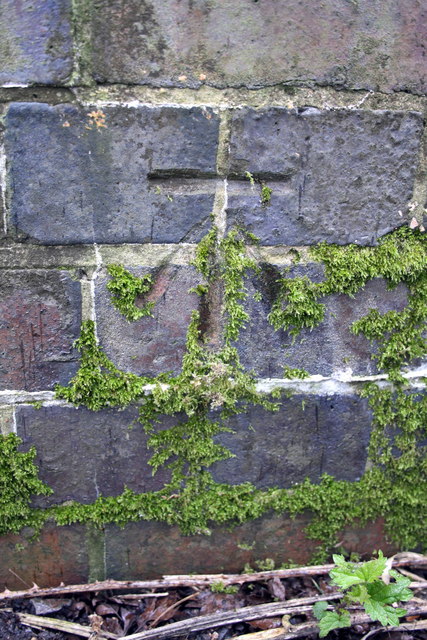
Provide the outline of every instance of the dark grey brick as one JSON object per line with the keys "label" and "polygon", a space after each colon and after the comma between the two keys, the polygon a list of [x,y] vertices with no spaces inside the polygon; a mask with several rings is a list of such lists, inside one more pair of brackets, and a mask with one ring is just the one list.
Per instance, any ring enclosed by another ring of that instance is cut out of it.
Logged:
{"label": "dark grey brick", "polygon": [[124,489],[125,485],[138,492],[152,491],[161,488],[167,479],[167,474],[161,471],[153,477],[148,461],[151,455],[147,447],[147,438],[140,424],[134,424],[138,414],[137,409],[115,410],[107,410],[92,412],[84,408],[45,407],[38,409],[28,406],[19,406],[16,411],[17,433],[23,440],[23,447],[27,449],[35,445],[37,452],[36,462],[40,470],[40,478],[54,489],[54,494],[47,498],[37,498],[37,504],[57,504],[71,499],[86,503],[94,500],[100,495],[119,495]]}
{"label": "dark grey brick", "polygon": [[19,270],[5,270],[0,272],[0,389],[25,389],[31,391],[52,388],[55,383],[65,384],[77,369],[77,352],[72,349],[73,341],[79,336],[81,317],[81,298],[79,282],[73,281],[66,271]]}
{"label": "dark grey brick", "polygon": [[365,468],[370,431],[371,416],[366,401],[354,396],[335,395],[321,396],[295,394],[290,399],[282,398],[279,412],[270,412],[258,407],[251,408],[246,414],[237,415],[227,423],[235,430],[235,434],[222,434],[220,439],[237,457],[216,464],[214,475],[216,480],[234,484],[248,481],[260,488],[276,486],[286,488],[307,478],[317,482],[324,472],[342,480],[354,481],[361,477]]}
{"label": "dark grey brick", "polygon": [[159,269],[133,268],[129,270],[136,275],[152,272],[155,283],[146,300],[154,301],[153,317],[145,317],[135,322],[130,323],[112,306],[109,292],[106,287],[109,276],[100,276],[96,282],[96,310],[100,342],[107,354],[118,367],[140,375],[155,375],[167,371],[179,372],[185,348],[186,336],[192,310],[197,308],[200,300],[196,294],[187,291],[201,280],[193,267],[166,266]]}
{"label": "dark grey brick", "polygon": [[2,0],[0,11],[0,84],[43,84],[54,85],[63,84],[71,74],[73,53],[71,32],[72,8],[72,0],[39,0],[35,2],[24,0],[17,2],[13,0]]}
{"label": "dark grey brick", "polygon": [[427,33],[427,11],[421,0],[389,0],[385,2],[326,0],[321,3],[309,3],[300,1],[255,0],[195,0],[185,3],[180,0],[129,0],[124,4],[116,0],[95,0],[93,27],[94,35],[93,62],[96,79],[102,82],[127,82],[141,84],[198,86],[202,81],[214,86],[259,87],[282,83],[331,85],[337,87],[378,89],[382,91],[406,90],[424,94],[427,89],[427,75],[424,55],[424,44]]}
{"label": "dark grey brick", "polygon": [[233,116],[230,149],[230,173],[242,177],[247,171],[261,178],[274,190],[268,206],[260,205],[259,195],[243,193],[231,180],[228,204],[229,224],[243,224],[259,237],[262,244],[308,245],[319,242],[373,244],[378,237],[403,224],[407,218],[407,205],[412,195],[422,123],[421,114],[383,111],[371,112],[343,110],[325,111],[310,108],[299,112],[278,108],[255,111],[249,108],[236,110]]}
{"label": "dark grey brick", "polygon": [[[6,140],[10,169],[9,173],[12,191],[12,218],[19,239],[29,237],[34,241],[50,244],[145,242],[199,241],[208,227],[215,187],[215,180],[203,177],[215,175],[218,128],[218,118],[211,110],[196,108],[137,108],[117,107],[104,109],[105,126],[96,126],[96,110],[80,109],[70,105],[49,106],[45,104],[12,104],[8,112]],[[196,179],[184,181],[186,188],[182,187],[182,177],[191,175]]]}
{"label": "dark grey brick", "polygon": [[[402,284],[392,290],[388,290],[386,282],[380,278],[369,281],[364,288],[352,298],[343,294],[330,296],[320,301],[326,305],[325,317],[322,323],[313,329],[303,329],[295,339],[287,332],[280,330],[276,331],[269,323],[267,318],[277,291],[276,281],[280,274],[280,269],[270,266],[264,268],[260,277],[247,282],[249,296],[246,302],[246,308],[250,316],[251,320],[242,331],[237,345],[242,363],[261,377],[283,377],[283,366],[303,368],[313,375],[318,374],[329,376],[336,372],[351,368],[354,375],[368,375],[378,373],[375,361],[371,356],[376,350],[363,335],[355,336],[350,330],[351,324],[368,313],[372,307],[383,313],[389,310],[402,310],[407,304],[407,288]],[[296,267],[288,275],[306,275],[314,281],[322,278],[320,265],[312,265],[305,267]],[[253,295],[257,290],[263,298],[258,302],[253,299]]]}

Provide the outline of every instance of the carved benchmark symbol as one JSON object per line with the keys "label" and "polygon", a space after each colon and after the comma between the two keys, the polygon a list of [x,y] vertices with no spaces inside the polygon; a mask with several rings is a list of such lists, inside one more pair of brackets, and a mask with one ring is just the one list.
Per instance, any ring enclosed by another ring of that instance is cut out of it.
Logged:
{"label": "carved benchmark symbol", "polygon": [[[259,196],[257,186],[252,186],[247,176],[237,174],[221,175],[217,173],[208,173],[190,169],[179,170],[175,169],[171,170],[154,170],[147,175],[151,191],[173,196],[178,196],[194,194],[215,194],[217,184],[227,178],[229,195],[254,196]],[[253,173],[254,180],[259,183],[264,183],[273,189],[274,195],[288,195],[293,191],[288,184],[293,174],[282,174],[270,172]]]}

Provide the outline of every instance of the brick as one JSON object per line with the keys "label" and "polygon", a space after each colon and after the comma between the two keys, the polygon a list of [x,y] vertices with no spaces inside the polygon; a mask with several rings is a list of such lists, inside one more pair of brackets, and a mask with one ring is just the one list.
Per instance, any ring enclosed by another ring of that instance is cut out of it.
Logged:
{"label": "brick", "polygon": [[68,272],[63,271],[23,270],[5,270],[0,272],[0,389],[24,389],[30,391],[52,388],[56,382],[65,384],[77,369],[77,354],[72,347],[73,341],[79,336],[81,296],[79,283],[72,280]]}
{"label": "brick", "polygon": [[111,305],[111,295],[106,287],[109,277],[102,274],[96,281],[96,309],[98,332],[101,344],[106,353],[119,368],[141,375],[153,376],[166,371],[179,372],[185,349],[187,330],[193,309],[197,309],[201,299],[196,294],[187,292],[200,281],[200,276],[194,268],[168,265],[159,269],[135,268],[129,270],[135,275],[152,274],[155,284],[145,300],[154,302],[153,317],[145,317],[135,322],[129,323],[119,311]]}
{"label": "brick", "polygon": [[93,411],[82,408],[77,409],[53,406],[39,409],[28,406],[19,406],[16,411],[17,435],[23,439],[23,449],[35,446],[37,453],[36,463],[40,470],[39,477],[54,490],[54,494],[46,498],[36,498],[35,505],[58,504],[70,499],[85,503],[91,502],[101,495],[117,495],[123,492],[125,485],[136,492],[145,492],[161,488],[167,480],[167,472],[160,472],[153,477],[148,461],[151,455],[147,448],[147,438],[140,424],[136,424],[137,409]]}
{"label": "brick", "polygon": [[69,105],[49,106],[45,104],[14,103],[7,113],[6,145],[10,167],[9,173],[12,190],[11,215],[18,239],[28,238],[46,244],[114,243],[198,241],[207,230],[214,197],[218,119],[211,109],[167,107],[110,107],[104,109],[105,125],[94,116],[96,109],[82,109]]}
{"label": "brick", "polygon": [[72,72],[71,0],[42,0],[35,3],[28,0],[24,0],[18,3],[13,0],[3,0],[0,18],[0,38],[2,42],[0,49],[0,84],[42,84],[53,85],[64,84]]}
{"label": "brick", "polygon": [[172,85],[197,87],[203,82],[219,87],[244,85],[253,88],[281,83],[330,85],[339,88],[360,88],[384,91],[406,90],[424,94],[427,89],[427,75],[423,48],[427,33],[427,10],[421,0],[408,0],[403,4],[397,0],[373,4],[367,0],[348,2],[333,0],[313,4],[296,0],[287,2],[243,0],[237,3],[232,0],[195,1],[187,4],[174,0],[158,2],[130,0],[124,5],[116,0],[99,0],[95,3],[93,23],[94,41],[93,55],[94,75],[99,82],[117,82],[168,86]]}
{"label": "brick", "polygon": [[289,487],[309,477],[315,483],[325,472],[341,480],[355,481],[362,476],[365,468],[370,431],[371,415],[366,402],[358,397],[333,394],[325,396],[295,394],[290,398],[282,398],[279,412],[269,412],[256,406],[230,420],[226,424],[236,431],[232,434],[222,434],[219,439],[236,457],[214,464],[214,476],[217,481],[235,484],[250,482],[260,488],[276,486]]}
{"label": "brick", "polygon": [[[268,315],[271,310],[273,301],[278,292],[276,281],[280,277],[281,269],[272,265],[264,265],[262,276],[246,282],[249,295],[245,304],[251,320],[242,331],[237,346],[241,360],[245,367],[254,370],[259,377],[283,377],[283,366],[304,368],[312,375],[316,374],[330,376],[348,369],[352,370],[353,375],[369,375],[377,373],[376,361],[371,358],[376,348],[362,335],[356,336],[350,330],[351,324],[368,313],[372,307],[383,313],[390,310],[402,311],[407,303],[407,289],[402,283],[392,290],[388,290],[386,281],[380,278],[369,281],[353,298],[342,294],[329,296],[320,302],[326,305],[325,317],[322,323],[313,329],[303,329],[295,340],[287,331],[274,329],[268,322]],[[304,267],[300,266],[292,269],[288,276],[307,276],[315,282],[322,278],[320,265],[312,265]],[[260,302],[253,299],[255,292],[261,293],[262,298]]]}
{"label": "brick", "polygon": [[[262,517],[232,528],[213,526],[211,535],[182,536],[177,528],[154,522],[141,522],[128,524],[123,530],[113,525],[106,527],[106,573],[109,578],[121,580],[158,578],[165,574],[220,573],[240,573],[247,562],[255,568],[260,560],[272,557],[277,567],[290,560],[303,566],[309,564],[319,542],[307,538],[303,532],[310,519],[309,514],[298,515],[294,520],[285,515],[267,514]],[[344,548],[349,551],[355,551],[369,558],[375,550],[381,548],[388,557],[399,549],[386,538],[383,521],[379,519],[362,527],[356,524],[345,528],[340,539]]]}
{"label": "brick", "polygon": [[48,525],[42,531],[39,538],[33,542],[29,540],[30,532],[24,530],[20,535],[12,534],[0,537],[0,591],[7,589],[24,589],[22,581],[28,585],[36,584],[40,587],[57,586],[62,582],[66,584],[79,584],[87,582],[89,561],[86,540],[86,530],[84,526],[78,525],[59,527]]}
{"label": "brick", "polygon": [[378,237],[403,224],[407,217],[407,205],[412,196],[421,131],[421,115],[417,113],[345,110],[323,111],[312,108],[297,111],[278,108],[255,110],[243,108],[233,114],[230,147],[230,173],[241,177],[247,171],[263,179],[274,190],[268,206],[260,204],[258,193],[248,195],[242,192],[230,181],[228,204],[228,224],[243,224],[259,237],[262,244],[309,245],[322,241],[340,244],[352,243],[373,244]]}
{"label": "brick", "polygon": [[[288,517],[269,514],[261,518],[247,522],[234,528],[213,526],[211,535],[182,536],[178,528],[155,522],[142,522],[128,524],[123,530],[111,525],[106,527],[106,572],[109,577],[116,579],[130,579],[153,578],[170,573],[179,574],[198,573],[241,572],[245,563],[267,558],[274,558],[278,565],[289,560],[303,564],[308,563],[317,543],[306,538],[302,529],[308,522],[308,517],[304,515],[292,520]],[[245,544],[251,546],[250,550],[240,548]]]}

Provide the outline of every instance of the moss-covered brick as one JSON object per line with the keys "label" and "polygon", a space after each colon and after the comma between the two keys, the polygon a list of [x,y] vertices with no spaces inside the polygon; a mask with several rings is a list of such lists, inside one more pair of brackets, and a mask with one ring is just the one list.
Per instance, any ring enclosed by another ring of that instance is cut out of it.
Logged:
{"label": "moss-covered brick", "polygon": [[200,299],[195,293],[189,293],[189,289],[201,280],[194,267],[166,265],[157,269],[132,268],[128,271],[132,276],[143,277],[150,275],[152,279],[151,290],[144,295],[137,296],[135,309],[141,309],[148,304],[152,305],[151,314],[131,322],[111,304],[112,293],[108,289],[108,284],[113,280],[106,273],[96,279],[95,303],[98,325],[98,334],[102,345],[106,353],[120,369],[145,376],[155,376],[166,371],[180,372],[182,360],[185,351],[187,328],[191,318],[192,310],[199,307]]}
{"label": "moss-covered brick", "polygon": [[148,462],[151,455],[147,447],[147,437],[137,420],[138,412],[136,408],[118,412],[113,410],[93,412],[81,407],[78,411],[71,407],[44,407],[37,409],[31,406],[19,406],[16,410],[16,422],[17,434],[22,440],[21,451],[33,446],[37,449],[36,463],[39,467],[39,478],[54,490],[53,495],[46,498],[36,498],[34,505],[47,506],[73,500],[85,503],[92,502],[100,495],[120,495],[126,486],[137,492],[153,491],[162,487],[168,479],[168,474],[160,471],[154,478]]}

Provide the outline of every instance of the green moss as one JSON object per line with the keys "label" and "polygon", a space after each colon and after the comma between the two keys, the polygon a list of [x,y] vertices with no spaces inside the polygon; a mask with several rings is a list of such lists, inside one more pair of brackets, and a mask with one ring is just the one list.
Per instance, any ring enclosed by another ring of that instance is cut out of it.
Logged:
{"label": "green moss", "polygon": [[288,366],[285,366],[283,372],[283,377],[286,379],[305,379],[311,376],[310,375],[305,369],[296,368],[292,368]]}
{"label": "green moss", "polygon": [[147,274],[141,277],[137,277],[132,274],[121,265],[115,264],[111,264],[107,268],[109,274],[112,278],[107,284],[107,289],[110,290],[112,303],[130,323],[143,317],[152,315],[152,310],[154,306],[153,302],[146,302],[143,307],[137,307],[135,303],[138,297],[143,296],[149,292],[153,284],[151,275]]}
{"label": "green moss", "polygon": [[94,321],[85,321],[82,325],[80,338],[73,344],[81,354],[79,370],[67,387],[58,385],[55,389],[56,397],[66,400],[78,406],[83,405],[94,411],[110,407],[124,407],[137,400],[143,393],[143,387],[149,380],[133,374],[120,371],[107,357],[98,344],[96,338]]}
{"label": "green moss", "polygon": [[261,204],[265,206],[269,204],[272,196],[273,190],[264,183],[262,183],[261,186]]}
{"label": "green moss", "polygon": [[[425,524],[427,517],[427,396],[407,386],[401,369],[415,359],[426,355],[427,348],[423,333],[427,317],[426,237],[416,231],[401,229],[383,238],[377,247],[337,246],[322,244],[312,250],[312,256],[325,266],[325,276],[323,282],[313,282],[306,278],[281,277],[278,299],[273,303],[270,320],[274,327],[287,329],[295,335],[322,322],[325,308],[323,298],[335,292],[352,296],[372,278],[383,277],[391,288],[402,282],[408,287],[408,305],[401,311],[382,314],[373,309],[351,326],[354,332],[363,334],[373,343],[379,368],[388,374],[391,385],[384,387],[371,383],[362,391],[373,411],[372,433],[369,448],[370,468],[358,482],[339,481],[325,474],[317,485],[308,480],[289,489],[260,490],[249,484],[229,485],[214,482],[209,469],[212,463],[233,455],[215,441],[216,436],[227,429],[227,418],[255,404],[274,410],[277,406],[256,391],[255,378],[243,369],[233,343],[249,319],[243,307],[247,292],[244,285],[244,275],[257,265],[246,254],[247,235],[234,229],[221,241],[214,227],[199,245],[194,263],[205,279],[198,293],[205,296],[217,281],[223,281],[225,324],[223,347],[215,352],[204,343],[198,312],[194,311],[188,330],[186,350],[180,375],[163,374],[152,380],[121,372],[110,362],[97,343],[93,322],[85,323],[76,345],[82,354],[80,370],[67,388],[58,387],[57,396],[96,410],[106,406],[124,406],[136,400],[141,401],[140,419],[149,436],[154,471],[166,465],[171,471],[171,481],[161,491],[137,495],[127,488],[120,497],[99,497],[92,505],[70,504],[50,508],[44,515],[53,517],[57,523],[88,522],[98,526],[110,521],[121,525],[142,519],[162,521],[179,526],[184,533],[208,533],[212,523],[238,523],[261,516],[271,510],[293,516],[308,511],[313,516],[306,530],[308,536],[322,542],[317,559],[324,559],[325,549],[335,544],[339,531],[356,520],[362,524],[381,516],[391,537],[402,547],[427,546]],[[175,416],[176,423],[168,429],[159,429],[157,420],[164,415]],[[285,367],[285,377],[306,377],[306,372]],[[143,386],[152,383],[152,393],[145,396]]]}
{"label": "green moss", "polygon": [[53,491],[38,479],[38,469],[34,462],[36,452],[34,448],[25,453],[19,452],[18,447],[23,441],[14,434],[7,435],[0,435],[0,535],[12,532],[18,532],[23,526],[30,526],[39,529],[46,519],[46,514],[39,510],[31,508],[32,497],[36,495],[50,495]]}

